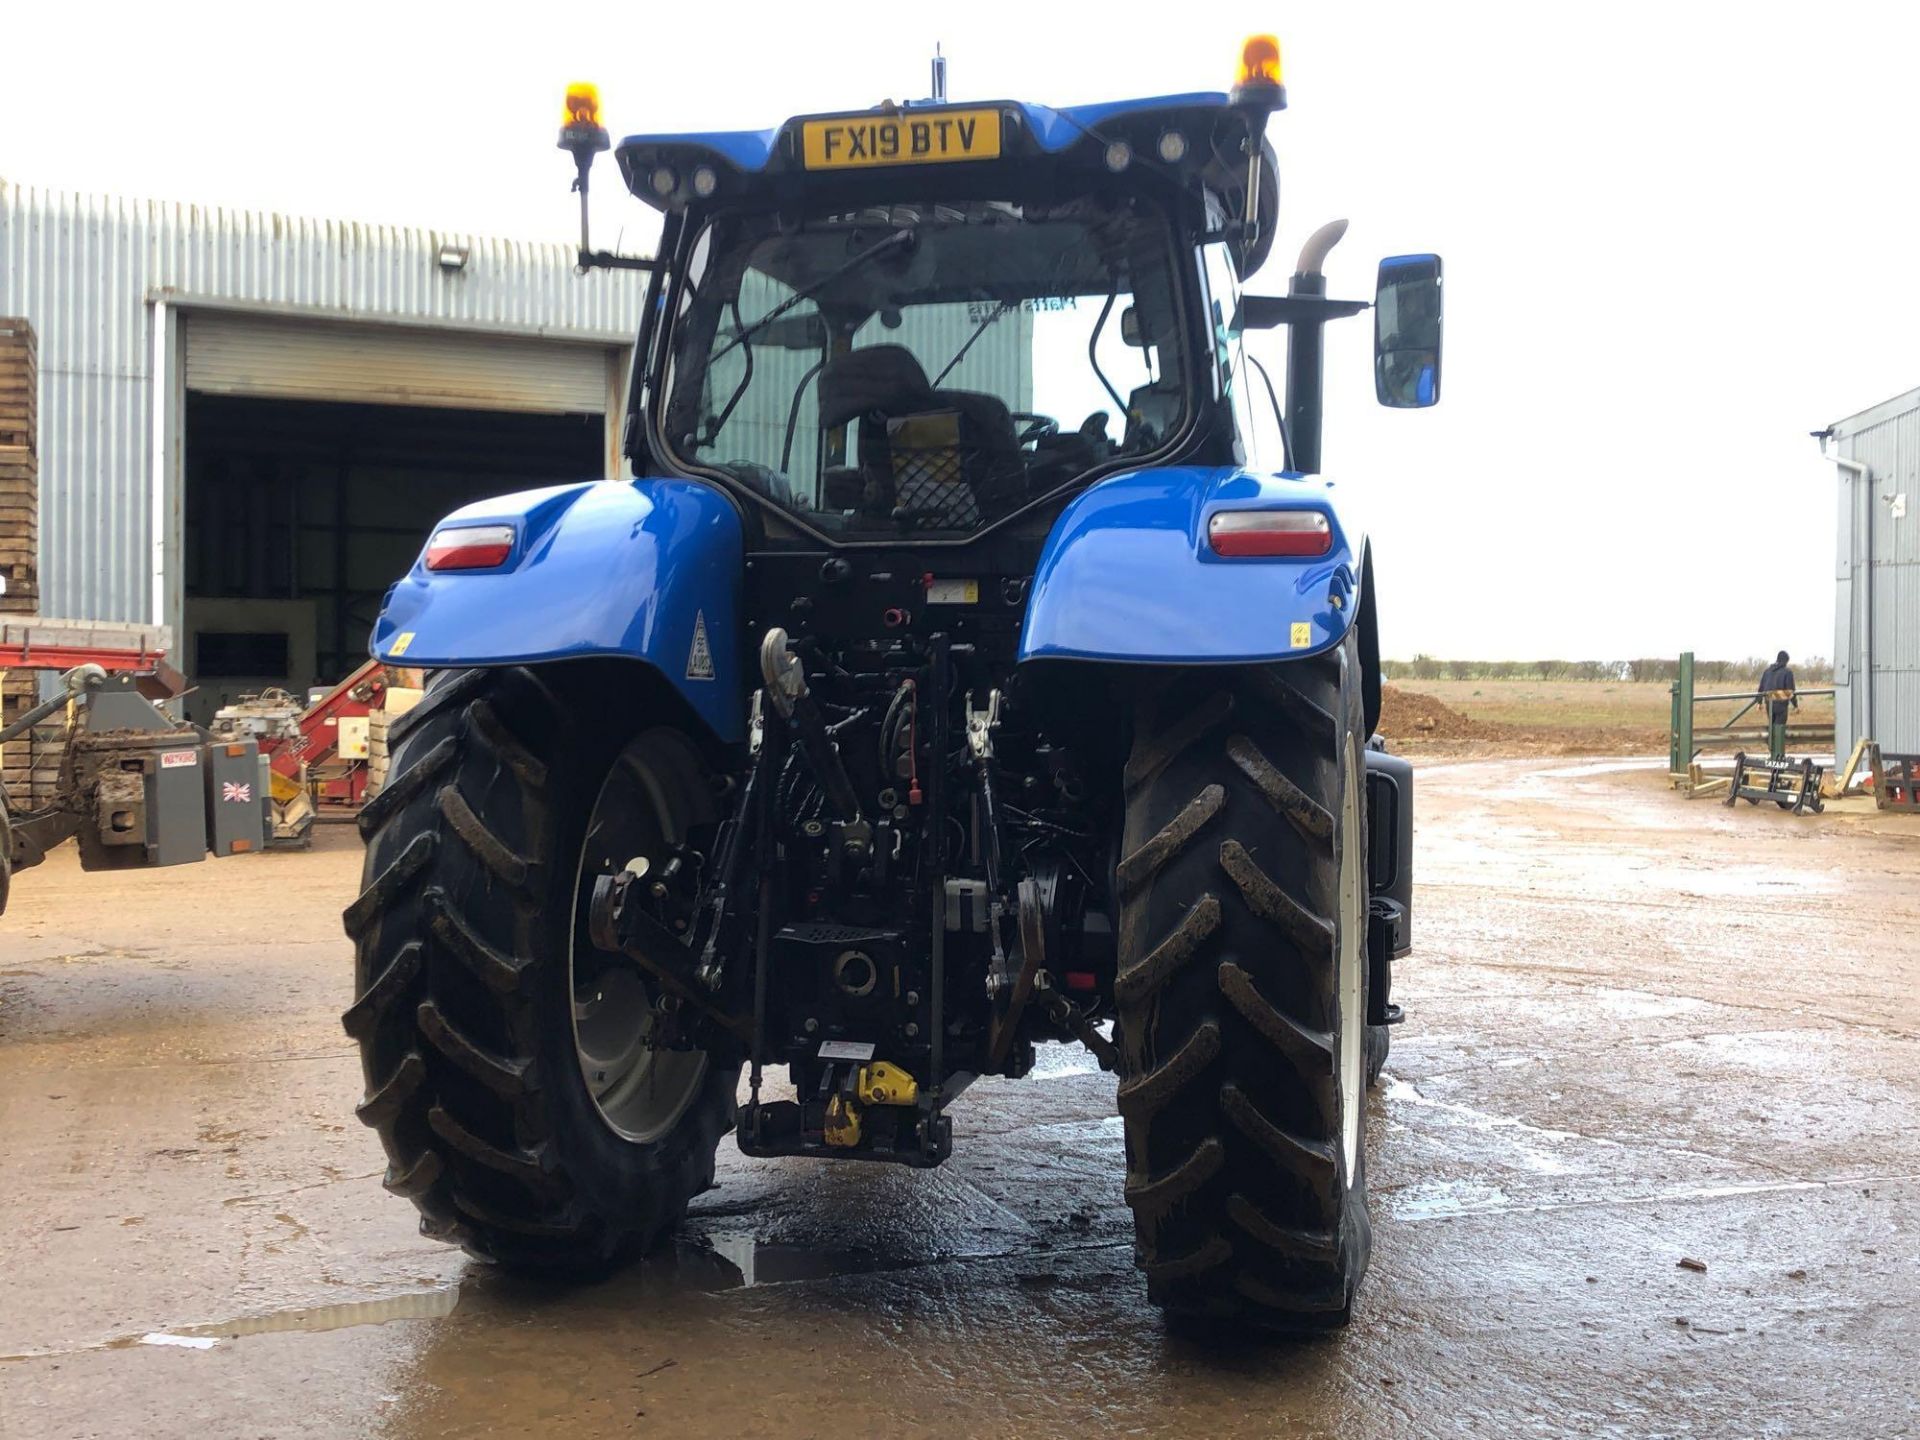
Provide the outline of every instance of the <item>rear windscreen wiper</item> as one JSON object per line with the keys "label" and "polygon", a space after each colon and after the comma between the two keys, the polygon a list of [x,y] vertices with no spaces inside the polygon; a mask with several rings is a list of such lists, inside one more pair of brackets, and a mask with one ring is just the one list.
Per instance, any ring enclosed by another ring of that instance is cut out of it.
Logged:
{"label": "rear windscreen wiper", "polygon": [[867,262],[890,249],[911,243],[915,239],[912,231],[903,229],[894,232],[873,245],[857,253],[841,265],[809,286],[796,292],[786,300],[775,306],[751,325],[741,330],[707,361],[709,368],[734,349],[748,342],[763,329],[800,303],[817,295],[820,291]]}

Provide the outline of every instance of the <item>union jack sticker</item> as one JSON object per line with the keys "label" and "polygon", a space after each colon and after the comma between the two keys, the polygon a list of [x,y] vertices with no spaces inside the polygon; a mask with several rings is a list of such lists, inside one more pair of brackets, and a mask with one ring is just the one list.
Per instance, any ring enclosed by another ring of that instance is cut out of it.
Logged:
{"label": "union jack sticker", "polygon": [[252,789],[250,783],[233,782],[222,782],[222,802],[251,803]]}

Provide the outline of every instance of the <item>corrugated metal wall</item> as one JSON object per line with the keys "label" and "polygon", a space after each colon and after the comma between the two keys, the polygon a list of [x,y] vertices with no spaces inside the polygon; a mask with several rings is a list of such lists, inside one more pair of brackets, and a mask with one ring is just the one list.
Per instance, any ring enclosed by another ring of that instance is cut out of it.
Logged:
{"label": "corrugated metal wall", "polygon": [[1920,753],[1920,389],[1835,424],[1833,434],[1838,454],[1868,467],[1863,476],[1837,466],[1839,503],[1836,627],[1837,746],[1843,756],[1863,734],[1895,753]]}
{"label": "corrugated metal wall", "polygon": [[[637,329],[647,277],[635,272],[574,273],[572,251],[565,244],[536,244],[159,202],[85,196],[0,183],[0,312],[30,319],[39,333],[42,612],[90,619],[152,619],[153,300],[179,306],[277,311],[327,318],[626,343]],[[466,269],[445,272],[436,261],[443,242],[469,247]]]}

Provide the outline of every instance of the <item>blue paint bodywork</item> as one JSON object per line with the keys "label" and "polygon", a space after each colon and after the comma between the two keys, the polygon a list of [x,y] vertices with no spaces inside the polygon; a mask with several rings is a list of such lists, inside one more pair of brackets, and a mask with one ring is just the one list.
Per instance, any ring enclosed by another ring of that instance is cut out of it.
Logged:
{"label": "blue paint bodywork", "polygon": [[[732,503],[714,486],[684,480],[652,479],[629,482],[603,481],[525,492],[471,504],[449,515],[442,525],[504,523],[515,527],[514,550],[495,569],[429,573],[421,559],[389,593],[373,632],[372,653],[390,663],[433,668],[542,661],[608,655],[638,658],[660,670],[722,741],[739,740],[744,732],[738,629],[743,557],[741,521]],[[705,630],[712,678],[701,678],[692,662],[697,620]]]}
{"label": "blue paint bodywork", "polygon": [[[431,573],[421,560],[389,593],[373,632],[372,653],[389,663],[436,668],[617,656],[639,659],[662,673],[723,742],[743,738],[745,688],[739,627],[743,552],[740,516],[719,488],[690,480],[649,479],[630,482],[590,482],[500,497],[455,510],[441,525],[509,524],[516,534],[508,559],[494,569]],[[1035,573],[1018,659],[1070,659],[1147,664],[1220,664],[1298,659],[1340,642],[1354,616],[1361,540],[1342,521],[1325,480],[1228,468],[1174,467],[1127,472],[1096,484],[1070,503],[1050,532]],[[1330,516],[1333,543],[1328,555],[1308,559],[1223,558],[1206,543],[1208,520],[1217,509],[1316,509]],[[694,663],[696,620],[704,627],[711,679]]]}
{"label": "blue paint bodywork", "polygon": [[[1027,129],[1042,152],[1051,154],[1063,151],[1106,122],[1127,116],[1156,111],[1224,107],[1229,98],[1220,92],[1193,92],[1166,96],[1144,97],[1055,109],[1030,103],[1001,101],[951,102],[936,108],[1014,110],[1021,113]],[[704,132],[626,136],[620,149],[670,146],[709,150],[743,172],[757,173],[765,169],[776,150],[784,126],[766,130]],[[934,108],[923,102],[904,109]]]}
{"label": "blue paint bodywork", "polygon": [[[1096,484],[1071,502],[1052,529],[1036,570],[1021,640],[1019,660],[1069,659],[1168,664],[1241,663],[1303,658],[1331,648],[1344,637],[1355,613],[1362,538],[1342,524],[1329,483],[1316,477],[1262,474],[1234,468],[1174,467],[1128,472]],[[1217,509],[1316,509],[1329,516],[1334,536],[1329,554],[1309,559],[1220,557],[1207,544],[1208,521]],[[1305,624],[1304,643],[1294,644],[1296,624]]]}

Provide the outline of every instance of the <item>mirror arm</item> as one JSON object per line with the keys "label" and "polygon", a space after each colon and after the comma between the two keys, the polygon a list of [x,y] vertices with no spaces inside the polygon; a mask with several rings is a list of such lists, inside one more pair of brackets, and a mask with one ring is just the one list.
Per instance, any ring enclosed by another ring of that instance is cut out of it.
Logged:
{"label": "mirror arm", "polygon": [[1247,128],[1246,149],[1247,171],[1244,197],[1239,225],[1243,255],[1252,255],[1260,243],[1259,201],[1264,139],[1270,112],[1265,104],[1253,100],[1236,106],[1245,119]]}
{"label": "mirror arm", "polygon": [[606,133],[597,126],[589,128],[568,128],[562,132],[560,147],[572,153],[576,166],[576,176],[572,189],[579,195],[580,233],[576,264],[577,273],[584,274],[593,269],[621,269],[652,271],[660,267],[656,257],[623,256],[606,251],[593,251],[590,246],[589,191],[591,170],[597,154],[608,148]]}
{"label": "mirror arm", "polygon": [[1260,241],[1259,210],[1261,155],[1260,137],[1250,138],[1245,202],[1242,223],[1244,253],[1252,254]]}
{"label": "mirror arm", "polygon": [[1245,329],[1262,330],[1309,321],[1322,323],[1359,314],[1371,307],[1371,302],[1342,300],[1310,295],[1260,296],[1247,295],[1242,297],[1242,323]]}
{"label": "mirror arm", "polygon": [[576,267],[582,272],[595,268],[652,271],[659,269],[661,264],[657,257],[620,255],[605,251],[593,251],[581,250],[576,258]]}

